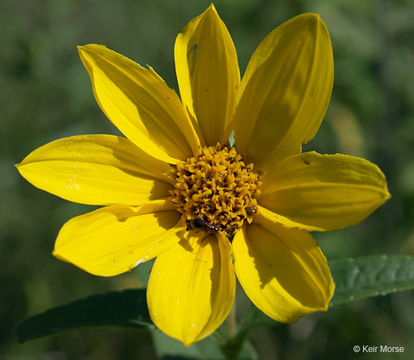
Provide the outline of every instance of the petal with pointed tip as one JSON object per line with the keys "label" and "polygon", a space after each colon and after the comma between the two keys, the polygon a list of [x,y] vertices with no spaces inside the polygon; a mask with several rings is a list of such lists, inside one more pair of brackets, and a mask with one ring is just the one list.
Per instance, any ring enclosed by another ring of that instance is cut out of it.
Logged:
{"label": "petal with pointed tip", "polygon": [[126,138],[109,135],[83,135],[64,138],[51,142],[33,151],[22,162],[16,166],[21,175],[34,186],[70,201],[93,205],[102,205],[119,204],[138,205],[149,200],[167,197],[170,186],[166,175],[170,170],[170,166],[166,163],[153,158],[146,154]]}
{"label": "petal with pointed tip", "polygon": [[225,25],[219,16],[212,3],[202,14],[192,20],[181,32],[177,37],[175,45],[175,60],[177,77],[182,100],[192,117],[197,121],[207,145],[214,145],[218,142],[226,143],[231,131],[231,123],[234,112],[236,96],[236,90],[240,82],[240,76],[236,51],[233,42]]}
{"label": "petal with pointed tip", "polygon": [[104,113],[122,133],[143,150],[152,156],[168,163],[177,163],[177,159],[184,160],[191,156],[193,152],[197,150],[199,141],[190,120],[185,111],[175,91],[169,88],[161,77],[151,68],[146,69],[129,59],[101,45],[90,44],[78,48],[79,54],[84,65],[90,76],[96,100]]}
{"label": "petal with pointed tip", "polygon": [[235,117],[235,140],[237,149],[259,168],[265,169],[271,166],[278,160],[301,151],[301,145],[312,139],[318,129],[327,109],[333,87],[333,59],[331,42],[324,22],[315,14],[303,14],[293,18],[279,26],[264,39],[252,56],[242,80]]}

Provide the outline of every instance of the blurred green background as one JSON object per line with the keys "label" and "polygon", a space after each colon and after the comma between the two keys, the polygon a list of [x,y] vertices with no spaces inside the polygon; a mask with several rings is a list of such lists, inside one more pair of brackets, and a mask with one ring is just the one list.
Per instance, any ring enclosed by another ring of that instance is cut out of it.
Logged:
{"label": "blurred green background", "polygon": [[[88,133],[118,133],[95,104],[88,76],[77,55],[76,46],[88,43],[104,44],[142,64],[150,64],[173,88],[177,88],[173,59],[174,38],[186,23],[209,5],[209,0],[98,0],[0,0],[0,129],[1,133],[0,152],[0,358],[5,360],[26,359],[100,359],[159,359],[150,332],[116,328],[85,328],[19,344],[11,330],[18,322],[29,316],[91,294],[146,285],[139,279],[148,275],[148,268],[112,278],[93,277],[70,265],[56,260],[51,254],[55,238],[61,225],[71,217],[89,211],[88,207],[70,203],[36,189],[19,176],[13,165],[37,147],[60,137]],[[216,8],[228,27],[237,48],[242,74],[250,56],[263,37],[279,24],[300,13],[308,11],[320,13],[331,34],[335,59],[335,83],[330,108],[318,134],[305,148],[325,153],[341,152],[364,157],[378,164],[387,176],[392,199],[360,225],[339,231],[315,235],[328,259],[375,254],[414,254],[414,1],[410,0],[278,0],[216,0]],[[249,337],[259,359],[339,359],[364,358],[365,354],[354,354],[352,348],[354,344],[404,346],[405,353],[394,355],[396,359],[414,359],[414,295],[412,291],[360,301],[336,307],[325,313],[309,315],[295,324],[255,329]],[[368,358],[385,359],[390,355],[377,353]],[[163,358],[179,359],[171,355]]]}

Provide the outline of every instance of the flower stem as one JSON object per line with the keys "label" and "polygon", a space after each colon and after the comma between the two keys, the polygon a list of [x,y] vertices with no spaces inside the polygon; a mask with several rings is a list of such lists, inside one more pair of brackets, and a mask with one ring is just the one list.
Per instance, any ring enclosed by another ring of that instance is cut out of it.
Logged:
{"label": "flower stem", "polygon": [[236,303],[235,301],[228,317],[227,321],[227,325],[228,341],[236,337]]}
{"label": "flower stem", "polygon": [[237,360],[247,334],[247,332],[245,329],[241,329],[241,331],[237,329],[236,316],[236,301],[231,310],[227,320],[227,340],[221,345],[221,349],[227,360]]}

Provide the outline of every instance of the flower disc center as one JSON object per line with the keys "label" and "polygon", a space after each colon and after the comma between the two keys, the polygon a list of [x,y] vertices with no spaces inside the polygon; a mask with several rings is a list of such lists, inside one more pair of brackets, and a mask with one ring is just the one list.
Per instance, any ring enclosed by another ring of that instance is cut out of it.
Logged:
{"label": "flower disc center", "polygon": [[218,143],[217,145],[202,148],[192,157],[185,162],[179,163],[172,173],[175,183],[174,189],[170,191],[173,203],[177,205],[177,210],[185,217],[189,228],[215,232],[219,231],[226,233],[228,237],[233,236],[236,230],[242,227],[246,219],[250,224],[257,209],[257,202],[254,196],[259,194],[258,188],[261,184],[258,179],[258,175],[253,168],[253,164],[245,165],[241,155],[237,153],[235,148],[229,148]]}

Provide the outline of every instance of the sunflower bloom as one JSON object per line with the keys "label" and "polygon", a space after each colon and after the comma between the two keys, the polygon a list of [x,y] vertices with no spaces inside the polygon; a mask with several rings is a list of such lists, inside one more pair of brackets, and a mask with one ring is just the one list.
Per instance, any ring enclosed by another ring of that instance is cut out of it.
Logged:
{"label": "sunflower bloom", "polygon": [[[305,14],[295,17],[273,30],[261,43],[253,55],[241,81],[235,47],[225,25],[212,5],[182,30],[175,42],[175,64],[181,99],[151,67],[145,68],[125,57],[100,45],[79,46],[79,54],[91,80],[96,100],[104,113],[125,136],[101,135],[75,136],[56,140],[33,151],[17,167],[21,175],[35,186],[70,201],[103,207],[68,221],[59,232],[53,253],[57,258],[69,262],[90,273],[101,276],[113,276],[129,271],[141,263],[157,257],[148,282],[147,301],[152,320],[165,333],[189,345],[211,334],[227,317],[234,301],[236,277],[253,303],[268,316],[278,321],[289,323],[308,313],[326,310],[334,291],[334,285],[326,259],[309,231],[330,231],[360,222],[389,198],[385,178],[377,166],[361,158],[339,154],[323,155],[313,152],[301,153],[301,145],[314,137],[326,112],[333,87],[333,59],[331,42],[325,25],[317,14]],[[235,148],[227,144],[232,129],[235,137]]]}

